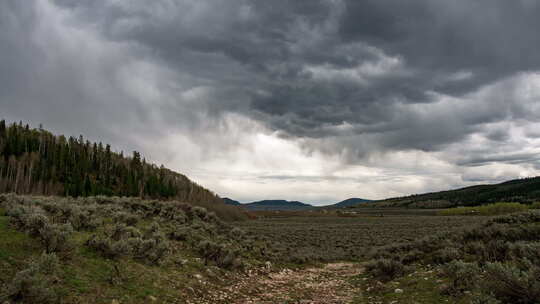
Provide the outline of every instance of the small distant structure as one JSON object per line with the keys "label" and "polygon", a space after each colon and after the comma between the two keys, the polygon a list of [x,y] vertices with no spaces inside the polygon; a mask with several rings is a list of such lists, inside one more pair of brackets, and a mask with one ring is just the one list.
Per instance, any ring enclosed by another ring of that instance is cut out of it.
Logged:
{"label": "small distant structure", "polygon": [[339,216],[345,216],[343,217],[352,216],[350,217],[355,216],[359,214],[357,211],[343,210],[339,210],[335,213]]}

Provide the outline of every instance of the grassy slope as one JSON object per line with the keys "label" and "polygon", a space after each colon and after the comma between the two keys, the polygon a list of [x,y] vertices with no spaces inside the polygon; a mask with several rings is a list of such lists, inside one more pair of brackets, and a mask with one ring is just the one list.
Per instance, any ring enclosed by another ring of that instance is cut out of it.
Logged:
{"label": "grassy slope", "polygon": [[[67,253],[57,252],[61,262],[61,268],[51,288],[58,291],[63,303],[110,303],[114,300],[124,303],[148,303],[153,299],[160,303],[183,303],[188,299],[198,299],[206,289],[224,285],[239,275],[239,271],[220,268],[212,262],[206,265],[195,243],[170,240],[171,251],[159,265],[125,256],[112,259],[105,257],[94,249],[84,244],[94,234],[99,234],[106,228],[115,224],[114,218],[106,218],[103,226],[94,231],[79,230],[72,233],[70,239],[74,249]],[[11,217],[6,216],[6,211],[0,208],[0,295],[14,279],[16,273],[28,268],[30,262],[39,259],[44,249],[38,240],[16,229],[10,222]],[[136,226],[140,231],[145,231],[157,218],[140,219]],[[244,262],[254,265],[258,263],[249,253],[243,257]],[[207,235],[203,238],[211,238],[217,236]],[[51,197],[45,200],[52,201]],[[163,225],[167,224],[161,219]]]}
{"label": "grassy slope", "polygon": [[40,248],[39,244],[35,241],[31,239],[23,233],[15,231],[9,228],[8,223],[8,218],[4,214],[4,210],[0,208],[0,283],[0,287],[11,279],[19,269],[23,268],[27,259],[36,253],[39,252]]}
{"label": "grassy slope", "polygon": [[[76,250],[69,259],[64,261],[58,284],[61,285],[61,292],[65,303],[110,303],[114,298],[123,303],[147,303],[149,295],[162,299],[183,298],[188,286],[193,284],[193,274],[203,272],[205,267],[201,264],[193,261],[181,268],[164,265],[159,267],[146,265],[126,259],[115,261],[104,258],[81,244],[87,237],[86,233],[77,233],[74,237],[76,244]],[[10,281],[17,271],[23,270],[31,259],[35,259],[40,255],[42,250],[38,242],[25,234],[10,227],[6,216],[0,216],[0,282],[4,284]],[[122,278],[118,277],[115,266],[121,271]]]}

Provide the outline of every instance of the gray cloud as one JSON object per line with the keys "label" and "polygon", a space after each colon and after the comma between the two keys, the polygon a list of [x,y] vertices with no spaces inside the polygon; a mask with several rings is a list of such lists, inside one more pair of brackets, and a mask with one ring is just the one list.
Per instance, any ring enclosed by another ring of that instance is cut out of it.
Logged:
{"label": "gray cloud", "polygon": [[[181,133],[184,162],[176,167],[189,171],[189,164],[240,158],[239,150],[255,149],[256,133],[300,147],[296,152],[311,160],[316,154],[320,162],[338,158],[339,167],[369,164],[371,169],[383,166],[371,160],[377,155],[387,157],[409,151],[421,151],[425,160],[434,158],[450,167],[441,170],[452,176],[468,176],[463,182],[447,176],[433,183],[418,180],[418,189],[473,182],[491,177],[462,168],[499,164],[519,166],[502,172],[510,177],[533,173],[528,166],[537,167],[540,144],[534,127],[540,120],[539,98],[540,42],[540,3],[529,0],[510,1],[500,0],[459,1],[425,0],[404,3],[399,0],[333,0],[291,1],[239,0],[113,1],[38,0],[24,1],[7,0],[0,3],[0,106],[5,118],[40,123],[59,132],[74,134],[83,133],[93,138],[113,142],[123,149],[142,149],[163,162],[174,161],[178,152],[172,148],[159,149],[155,146]],[[297,176],[310,176],[312,182],[339,180],[361,183],[361,179],[324,172],[317,176],[295,172],[260,172],[252,176],[274,176],[284,180]],[[417,167],[403,174],[426,173]],[[385,176],[371,176],[384,182]]]}

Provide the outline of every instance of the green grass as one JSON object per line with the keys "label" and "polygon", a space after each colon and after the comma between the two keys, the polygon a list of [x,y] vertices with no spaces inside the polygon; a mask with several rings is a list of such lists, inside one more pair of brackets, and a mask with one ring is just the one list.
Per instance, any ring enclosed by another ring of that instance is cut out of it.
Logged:
{"label": "green grass", "polygon": [[31,251],[36,251],[39,247],[36,241],[33,240],[27,236],[23,233],[14,230],[9,227],[9,222],[8,218],[4,216],[0,216],[0,261],[9,263],[23,260],[27,257],[32,256]]}
{"label": "green grass", "polygon": [[[39,254],[39,244],[24,234],[9,227],[9,219],[5,216],[0,216],[0,289],[1,291],[5,283],[10,282],[15,273],[26,266],[27,262],[30,258]],[[0,214],[4,214],[3,210],[0,210]]]}
{"label": "green grass", "polygon": [[472,207],[460,207],[447,209],[439,211],[438,215],[449,216],[477,215],[488,216],[508,214],[518,212],[522,212],[528,210],[529,206],[523,204],[517,203],[496,203],[487,205]]}
{"label": "green grass", "polygon": [[536,202],[532,204],[529,206],[529,209],[540,209],[540,202]]}
{"label": "green grass", "polygon": [[[448,284],[447,280],[441,279],[434,270],[426,268],[419,268],[413,273],[382,285],[378,284],[377,281],[371,279],[368,275],[364,274],[354,278],[354,283],[359,286],[362,292],[353,302],[353,304],[370,303],[442,303],[457,303],[461,304],[470,303],[471,299],[471,295],[464,294],[458,297],[453,297],[441,294],[441,286]],[[403,293],[396,293],[396,289],[401,289]]]}
{"label": "green grass", "polygon": [[[51,279],[51,288],[58,292],[62,304],[87,303],[109,304],[115,300],[121,303],[148,303],[156,300],[157,303],[183,303],[184,300],[196,298],[210,288],[217,288],[228,283],[227,278],[240,274],[231,269],[221,269],[211,262],[206,266],[196,246],[197,239],[184,241],[170,240],[170,247],[165,258],[157,264],[140,257],[122,256],[112,259],[85,243],[96,234],[102,235],[115,224],[115,218],[108,213],[99,213],[104,206],[100,205],[92,216],[104,221],[95,228],[83,229],[73,232],[69,237],[70,246],[64,251],[55,252],[60,261],[60,268]],[[30,262],[41,256],[45,246],[36,238],[32,238],[19,227],[20,231],[11,226],[4,210],[0,207],[0,297],[13,280],[18,272],[29,268]],[[194,222],[185,224],[194,227],[196,223],[203,224],[206,230],[193,228],[192,232],[198,237],[239,243],[247,239],[238,240],[230,238],[228,232],[233,228],[223,225],[217,232],[219,223],[212,216],[205,217],[205,211],[197,210],[202,219],[192,218]],[[177,227],[175,222],[170,223],[164,218],[157,218],[152,215],[159,212],[151,211],[149,216],[140,219],[135,226],[142,232],[147,233],[154,222],[161,222],[160,231],[165,235]],[[37,205],[47,203],[51,206],[85,206],[86,202],[73,201],[67,202],[54,198],[39,198],[31,202]],[[49,211],[45,209],[49,220],[54,223],[64,222]],[[164,203],[160,204],[148,203],[148,208],[162,208],[169,207]],[[248,256],[254,264],[260,263],[253,254]],[[185,212],[180,208],[188,205],[177,205],[179,214]],[[17,199],[13,201],[8,204],[21,204]],[[32,198],[24,197],[27,203]],[[126,205],[132,201],[125,200]],[[125,207],[128,212],[131,207]]]}

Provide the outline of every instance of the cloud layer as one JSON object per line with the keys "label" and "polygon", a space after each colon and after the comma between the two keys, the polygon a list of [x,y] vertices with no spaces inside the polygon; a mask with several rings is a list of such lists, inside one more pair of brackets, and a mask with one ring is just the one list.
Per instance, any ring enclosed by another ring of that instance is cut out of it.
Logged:
{"label": "cloud layer", "polygon": [[302,1],[226,0],[86,1],[64,0],[6,1],[0,4],[0,106],[3,118],[41,124],[59,133],[88,135],[91,139],[109,142],[123,150],[141,150],[148,158],[182,172],[224,196],[245,200],[272,198],[298,199],[318,204],[353,197],[380,198],[535,175],[540,171],[540,35],[540,4],[533,0],[490,0],[468,1],[421,0],[406,4],[399,0],[324,0]]}

